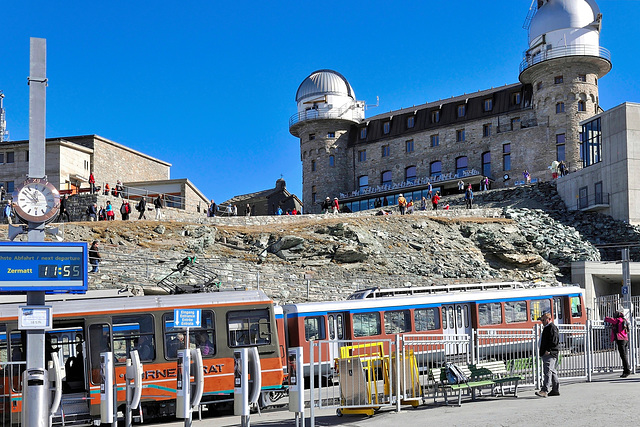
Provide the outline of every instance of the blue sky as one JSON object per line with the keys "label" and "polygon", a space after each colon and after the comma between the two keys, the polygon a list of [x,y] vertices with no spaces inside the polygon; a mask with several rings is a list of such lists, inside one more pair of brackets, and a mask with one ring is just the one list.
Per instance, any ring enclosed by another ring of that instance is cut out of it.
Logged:
{"label": "blue sky", "polygon": [[[383,1],[262,2],[182,1],[16,1],[6,0],[1,9],[3,18],[0,42],[0,88],[6,95],[4,103],[11,140],[28,139],[28,107],[29,37],[47,38],[47,137],[97,134],[171,163],[171,178],[189,178],[204,194],[221,202],[233,196],[270,188],[282,174],[290,191],[302,197],[299,141],[288,133],[288,118],[296,112],[295,93],[300,83],[314,70],[328,68],[342,73],[352,85],[358,99],[374,105],[379,95],[380,107],[367,109],[367,116],[517,82],[518,67],[527,44],[527,32],[522,28],[531,0]],[[605,110],[626,101],[640,102],[639,58],[638,53],[640,0],[598,0],[604,18],[600,44],[612,52],[613,70],[600,81],[600,103]]]}

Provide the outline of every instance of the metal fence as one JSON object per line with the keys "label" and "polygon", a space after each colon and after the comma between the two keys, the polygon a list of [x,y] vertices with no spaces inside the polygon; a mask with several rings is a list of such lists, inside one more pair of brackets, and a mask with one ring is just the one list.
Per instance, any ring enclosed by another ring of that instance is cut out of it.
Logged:
{"label": "metal fence", "polygon": [[0,384],[0,426],[9,426],[21,424],[21,412],[17,411],[17,405],[22,399],[22,388],[21,373],[25,370],[26,362],[0,362],[0,378],[2,382]]}

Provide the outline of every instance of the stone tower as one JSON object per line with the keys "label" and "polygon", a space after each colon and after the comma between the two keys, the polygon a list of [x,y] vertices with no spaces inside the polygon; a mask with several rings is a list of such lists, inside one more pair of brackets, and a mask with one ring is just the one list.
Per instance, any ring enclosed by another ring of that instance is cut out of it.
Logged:
{"label": "stone tower", "polygon": [[545,158],[548,162],[564,160],[572,171],[582,167],[580,151],[580,122],[599,112],[598,83],[599,79],[609,72],[612,66],[609,52],[600,46],[599,41],[602,17],[595,0],[538,0],[529,28],[529,47],[524,53],[524,59],[520,66],[520,81],[533,87],[533,107],[539,124],[548,122],[548,133],[544,137],[550,140],[552,147],[555,142],[555,152],[549,152]]}
{"label": "stone tower", "polygon": [[364,102],[356,100],[355,93],[346,78],[339,73],[331,70],[320,70],[312,73],[302,82],[297,91],[296,98],[298,112],[291,117],[289,123],[290,133],[300,139],[301,158],[303,170],[303,200],[305,213],[319,213],[321,209],[320,204],[326,197],[337,197],[340,192],[346,192],[353,188],[353,178],[348,175],[353,168],[351,164],[353,154],[348,151],[347,146],[350,126],[364,120]]}

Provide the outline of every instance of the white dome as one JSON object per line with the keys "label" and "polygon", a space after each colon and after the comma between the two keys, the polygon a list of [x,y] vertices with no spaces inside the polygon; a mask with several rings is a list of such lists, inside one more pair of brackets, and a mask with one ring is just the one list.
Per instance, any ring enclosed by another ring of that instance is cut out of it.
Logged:
{"label": "white dome", "polygon": [[331,95],[347,96],[355,101],[355,94],[351,86],[345,77],[336,71],[326,69],[316,71],[312,73],[302,82],[297,91],[296,96],[296,102],[306,98],[314,96]]}
{"label": "white dome", "polygon": [[597,16],[600,12],[598,7],[594,0],[549,0],[542,5],[532,20],[530,25],[529,38],[530,43],[542,35],[553,31],[565,29],[580,29],[585,27],[594,22]]}

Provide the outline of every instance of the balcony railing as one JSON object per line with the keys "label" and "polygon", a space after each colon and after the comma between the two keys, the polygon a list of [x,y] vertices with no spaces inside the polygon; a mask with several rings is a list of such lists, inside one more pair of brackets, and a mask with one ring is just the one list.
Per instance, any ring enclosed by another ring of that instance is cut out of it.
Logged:
{"label": "balcony railing", "polygon": [[594,211],[609,208],[609,193],[598,193],[590,197],[579,197],[577,201],[577,210],[590,211]]}
{"label": "balcony railing", "polygon": [[[308,120],[325,119],[341,119],[349,109],[356,107],[358,106],[354,103],[349,103],[339,108],[325,108],[311,109],[297,113],[291,116],[289,120],[289,126],[290,128],[297,123]],[[352,121],[358,121],[357,119]]]}
{"label": "balcony railing", "polygon": [[409,189],[416,186],[425,185],[429,183],[435,184],[446,181],[475,176],[479,176],[480,172],[474,169],[464,170],[463,174],[447,173],[434,176],[419,178],[413,181],[406,181],[399,183],[380,185],[373,187],[369,187],[357,190],[347,193],[340,193],[340,199],[344,199],[363,195],[372,194],[401,189]]}
{"label": "balcony railing", "polygon": [[611,54],[606,48],[589,45],[550,46],[550,45],[542,46],[542,49],[539,53],[532,55],[525,50],[525,58],[520,65],[520,74],[526,69],[534,65],[544,61],[556,58],[571,56],[588,56],[599,57],[608,61],[611,62]]}

